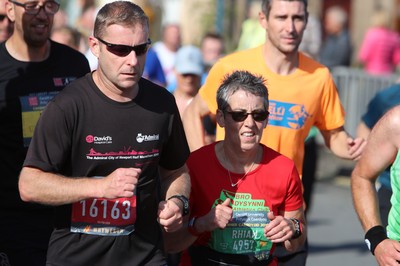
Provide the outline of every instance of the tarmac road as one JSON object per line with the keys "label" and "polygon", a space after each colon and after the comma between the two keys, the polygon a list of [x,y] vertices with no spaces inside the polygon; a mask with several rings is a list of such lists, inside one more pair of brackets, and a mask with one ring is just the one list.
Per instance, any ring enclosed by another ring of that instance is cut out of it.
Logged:
{"label": "tarmac road", "polygon": [[350,188],[350,173],[354,165],[353,162],[344,161],[336,158],[325,148],[320,148],[317,175],[317,181],[314,189],[311,207],[308,213],[308,230],[309,252],[307,266],[373,266],[377,264],[375,259],[367,248],[364,242],[364,233],[353,207]]}

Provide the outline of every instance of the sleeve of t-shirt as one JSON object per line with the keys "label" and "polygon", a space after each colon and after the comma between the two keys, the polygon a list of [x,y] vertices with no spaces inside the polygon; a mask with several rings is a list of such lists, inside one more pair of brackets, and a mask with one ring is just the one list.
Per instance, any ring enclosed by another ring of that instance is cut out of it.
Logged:
{"label": "sleeve of t-shirt", "polygon": [[288,191],[287,196],[285,200],[285,210],[288,211],[293,211],[299,209],[303,204],[302,188],[302,184],[298,173],[294,164],[293,164],[288,181],[289,182],[288,187]]}
{"label": "sleeve of t-shirt", "polygon": [[362,116],[362,120],[368,128],[372,129],[373,127],[383,114],[382,113],[383,106],[385,106],[385,104],[383,103],[379,93],[369,102],[367,109],[367,112]]}
{"label": "sleeve of t-shirt", "polygon": [[345,112],[341,103],[337,89],[332,77],[328,72],[326,80],[324,84],[322,96],[320,110],[317,114],[316,126],[321,130],[332,130],[340,127],[344,125],[345,119]]}

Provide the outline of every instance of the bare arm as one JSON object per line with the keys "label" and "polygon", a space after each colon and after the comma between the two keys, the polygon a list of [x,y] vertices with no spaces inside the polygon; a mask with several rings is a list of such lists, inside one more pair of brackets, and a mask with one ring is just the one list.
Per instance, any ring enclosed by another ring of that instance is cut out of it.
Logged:
{"label": "bare arm", "polygon": [[345,128],[341,127],[333,130],[321,130],[321,133],[325,141],[326,146],[337,156],[344,159],[354,160],[358,160],[360,157],[362,152],[365,147],[366,143],[365,139],[361,138],[357,138],[353,139],[344,129]]}
{"label": "bare arm", "polygon": [[137,183],[141,170],[136,168],[120,168],[116,170],[109,175],[103,178],[84,177],[78,178],[72,178],[46,172],[36,168],[28,167],[23,167],[19,179],[19,189],[22,200],[30,202],[35,202],[50,205],[60,205],[67,204],[90,198],[108,198],[129,197],[133,196],[133,192]]}
{"label": "bare arm", "polygon": [[170,170],[160,167],[159,168],[160,173],[162,181],[161,185],[162,187],[162,192],[166,199],[174,195],[180,194],[188,197],[190,196],[190,178],[186,164],[181,167],[175,170]]}
{"label": "bare arm", "polygon": [[[377,225],[381,225],[377,195],[375,187],[375,182],[378,176],[386,167],[392,163],[397,153],[400,146],[400,109],[394,112],[389,111],[376,125],[372,130],[368,140],[368,144],[365,149],[361,158],[357,163],[351,177],[351,187],[354,207],[356,211],[365,232]],[[389,240],[384,240],[375,248],[375,255],[378,262],[382,265],[389,261],[393,262],[400,259],[400,244],[395,241]]]}
{"label": "bare arm", "polygon": [[[159,169],[162,181],[162,190],[163,196],[167,199],[174,195],[182,195],[189,199],[190,191],[190,178],[188,172],[187,166],[183,164],[183,166],[175,170],[168,170],[164,168],[160,167]],[[183,204],[179,199],[173,198],[173,199],[161,201],[159,204],[158,213],[159,222],[163,227],[166,232],[171,232],[179,230],[183,224],[183,218],[182,214]]]}
{"label": "bare arm", "polygon": [[198,93],[195,97],[187,107],[183,115],[182,120],[190,150],[193,151],[205,145],[204,140],[204,127],[202,121],[203,117],[210,113],[210,111],[206,103]]}

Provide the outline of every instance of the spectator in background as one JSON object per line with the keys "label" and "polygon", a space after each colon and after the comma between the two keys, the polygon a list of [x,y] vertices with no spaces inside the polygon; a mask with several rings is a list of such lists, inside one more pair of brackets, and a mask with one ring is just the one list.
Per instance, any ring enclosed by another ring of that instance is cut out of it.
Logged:
{"label": "spectator in background", "polygon": [[[204,84],[208,74],[208,72],[217,60],[222,57],[224,49],[224,45],[222,36],[218,34],[209,32],[205,34],[201,42],[201,49],[202,65],[203,65],[202,69],[201,85]],[[214,115],[210,114],[203,118],[203,124],[205,128],[205,133],[206,143],[212,143],[215,139],[215,133],[216,123]],[[177,86],[177,82],[172,82],[174,83],[168,85],[167,88],[170,92],[174,92]],[[175,62],[175,72],[178,76],[180,74],[176,71],[179,67],[177,62]],[[197,59],[194,59],[198,56],[191,58],[196,60],[190,64],[196,64]],[[197,90],[201,87],[199,86]]]}
{"label": "spectator in background", "polygon": [[322,42],[322,32],[321,25],[320,21],[315,15],[309,14],[306,28],[303,34],[303,37],[299,47],[300,52],[301,51],[312,58],[316,60],[318,57],[320,50]]}
{"label": "spectator in background", "polygon": [[248,12],[248,18],[242,23],[241,34],[238,43],[237,51],[248,49],[261,45],[265,42],[265,31],[262,27],[259,22],[259,17],[258,15],[261,10],[261,2],[263,1],[257,0],[253,0],[250,5]]}
{"label": "spectator in background", "polygon": [[53,25],[53,29],[60,28],[69,24],[68,16],[66,12],[62,9],[60,7],[60,10],[55,14],[54,19]]}
{"label": "spectator in background", "polygon": [[[209,32],[203,36],[201,43],[201,50],[205,67],[204,72],[202,79],[202,84],[204,84],[209,72],[211,68],[224,54],[225,49],[223,37],[220,34]],[[205,143],[207,144],[211,143],[215,141],[216,127],[216,120],[215,115],[209,114],[203,118],[203,123],[205,130]]]}
{"label": "spectator in background", "polygon": [[6,4],[7,0],[0,0],[0,42],[2,42],[6,40],[11,36],[13,29],[13,24],[9,19],[7,16],[6,9]]}
{"label": "spectator in background", "polygon": [[188,104],[192,101],[194,97],[198,92],[201,85],[201,78],[204,72],[204,66],[202,56],[200,49],[196,47],[191,45],[183,46],[178,50],[176,56],[174,70],[176,76],[177,82],[176,88],[173,93],[181,116],[182,116]]}
{"label": "spectator in background", "polygon": [[51,39],[56,42],[64,44],[82,53],[84,53],[87,49],[82,38],[83,38],[80,32],[74,28],[73,28],[69,26],[65,25],[57,28],[54,28],[51,34]]}
{"label": "spectator in background", "polygon": [[202,79],[202,84],[204,83],[209,71],[213,65],[217,62],[217,60],[223,56],[225,48],[224,47],[224,42],[223,38],[220,34],[216,33],[208,32],[203,36],[200,47],[203,59],[204,65],[204,73]]}
{"label": "spectator in background", "polygon": [[338,6],[331,6],[326,12],[324,23],[324,29],[326,34],[326,38],[323,42],[319,56],[319,62],[331,69],[337,66],[349,66],[351,62],[352,51],[352,47],[350,38],[349,33],[347,27],[348,16],[345,10]]}
{"label": "spectator in background", "polygon": [[161,64],[157,55],[155,51],[150,47],[147,53],[146,61],[144,69],[143,76],[144,77],[160,85],[161,86],[166,87],[166,79]]}
{"label": "spectator in background", "polygon": [[162,40],[155,43],[153,46],[154,51],[156,52],[162,66],[167,83],[167,86],[172,83],[176,82],[176,77],[174,71],[174,67],[176,54],[181,45],[181,32],[179,24],[174,24],[170,23],[172,24],[167,24],[163,26],[162,33]]}
{"label": "spectator in background", "polygon": [[93,4],[83,6],[80,15],[74,24],[75,24],[77,29],[81,32],[81,34],[87,37],[91,36],[93,31],[94,23],[95,19],[98,9],[97,5],[95,3],[91,3]]}
{"label": "spectator in background", "polygon": [[[173,93],[175,97],[179,111],[182,116],[187,107],[193,99],[201,86],[201,80],[204,73],[204,61],[200,49],[191,45],[181,47],[178,51],[176,58],[174,71],[175,71],[177,79],[177,86]],[[203,119],[203,124],[205,131],[204,136],[206,145],[215,141],[215,121],[209,116],[205,116]]]}
{"label": "spectator in background", "polygon": [[385,75],[392,74],[395,70],[400,61],[400,38],[399,34],[390,28],[391,18],[390,13],[383,10],[379,10],[372,16],[372,27],[368,29],[364,37],[358,56],[359,61],[364,64],[364,68],[367,73],[375,75]]}
{"label": "spectator in background", "polygon": [[0,43],[0,161],[0,265],[29,266],[45,266],[47,249],[50,235],[53,225],[53,208],[45,205],[26,203],[21,200],[18,190],[18,179],[36,124],[43,110],[53,97],[69,83],[90,71],[88,63],[84,56],[71,48],[49,40],[53,22],[54,15],[59,9],[59,3],[51,1],[24,1],[25,6],[13,1],[6,1],[6,8],[8,17],[15,25],[13,33],[5,42]]}
{"label": "spectator in background", "polygon": [[[78,31],[82,34],[83,38],[86,42],[87,47],[89,47],[88,41],[89,37],[93,34],[93,30],[95,18],[96,15],[98,10],[97,6],[93,3],[91,4],[85,5],[83,6],[81,15],[79,17],[76,22],[76,27]],[[98,65],[98,61],[94,54],[91,52],[90,48],[86,48],[88,49],[84,53],[89,62],[90,67],[92,72],[95,68],[96,70]]]}
{"label": "spectator in background", "polygon": [[[144,77],[152,81],[161,86],[166,87],[167,83],[165,75],[161,63],[157,54],[151,46],[147,51],[146,61],[144,69],[143,76]],[[150,30],[154,22],[155,13],[153,8],[148,1],[138,1],[138,5],[142,7],[149,19]]]}

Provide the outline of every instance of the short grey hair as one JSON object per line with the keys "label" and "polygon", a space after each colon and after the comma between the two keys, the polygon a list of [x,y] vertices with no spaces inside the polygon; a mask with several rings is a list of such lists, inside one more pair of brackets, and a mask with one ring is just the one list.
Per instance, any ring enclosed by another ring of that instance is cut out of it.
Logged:
{"label": "short grey hair", "polygon": [[265,78],[260,75],[255,75],[247,71],[240,71],[238,70],[226,75],[217,91],[217,101],[218,109],[225,112],[228,106],[229,99],[233,94],[239,90],[243,90],[257,96],[263,97],[264,101],[264,108],[267,110],[269,103],[268,89],[265,84],[266,82]]}

